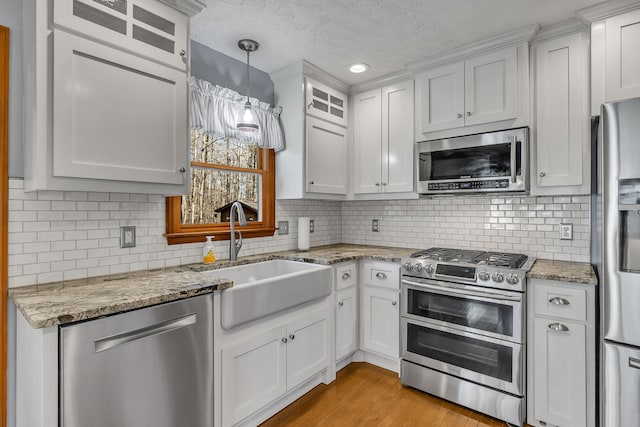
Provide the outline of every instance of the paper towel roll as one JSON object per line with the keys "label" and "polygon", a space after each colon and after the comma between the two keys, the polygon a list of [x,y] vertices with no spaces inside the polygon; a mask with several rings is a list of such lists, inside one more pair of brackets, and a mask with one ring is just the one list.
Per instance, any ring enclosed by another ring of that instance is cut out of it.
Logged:
{"label": "paper towel roll", "polygon": [[298,217],[298,249],[304,251],[309,250],[310,244],[310,217]]}

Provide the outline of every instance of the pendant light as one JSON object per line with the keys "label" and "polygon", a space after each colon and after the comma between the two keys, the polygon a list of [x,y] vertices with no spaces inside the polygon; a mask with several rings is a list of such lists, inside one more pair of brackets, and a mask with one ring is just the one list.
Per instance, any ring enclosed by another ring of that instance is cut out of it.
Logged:
{"label": "pendant light", "polygon": [[238,42],[239,48],[247,53],[247,98],[242,116],[237,123],[237,129],[242,131],[251,132],[257,132],[259,128],[254,116],[250,102],[250,86],[249,75],[250,71],[249,58],[250,53],[255,51],[259,48],[259,43],[253,40],[247,39],[243,39]]}

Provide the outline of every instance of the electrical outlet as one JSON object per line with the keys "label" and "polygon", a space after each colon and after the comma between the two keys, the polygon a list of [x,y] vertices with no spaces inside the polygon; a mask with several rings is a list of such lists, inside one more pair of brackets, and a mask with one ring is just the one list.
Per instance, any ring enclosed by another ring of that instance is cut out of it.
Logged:
{"label": "electrical outlet", "polygon": [[309,232],[312,233],[314,232],[314,220],[312,219],[311,218],[309,228]]}
{"label": "electrical outlet", "polygon": [[572,240],[573,238],[573,224],[569,223],[562,223],[564,224],[560,224],[560,239],[563,240]]}
{"label": "electrical outlet", "polygon": [[379,220],[377,219],[373,219],[372,222],[372,232],[379,232]]}
{"label": "electrical outlet", "polygon": [[136,246],[136,226],[120,226],[121,231],[120,240],[120,248],[131,248]]}
{"label": "electrical outlet", "polygon": [[288,235],[288,221],[279,221],[278,224],[278,234],[281,235]]}

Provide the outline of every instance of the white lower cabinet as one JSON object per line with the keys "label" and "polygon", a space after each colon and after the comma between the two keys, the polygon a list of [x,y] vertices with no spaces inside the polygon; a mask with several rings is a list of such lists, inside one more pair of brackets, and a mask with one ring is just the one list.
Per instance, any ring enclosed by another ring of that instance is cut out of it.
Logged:
{"label": "white lower cabinet", "polygon": [[236,424],[259,410],[329,366],[330,358],[330,319],[324,306],[289,320],[283,324],[235,342],[221,349],[222,361],[222,426],[228,426]]}
{"label": "white lower cabinet", "polygon": [[531,279],[528,285],[528,348],[527,423],[532,426],[541,427],[559,426],[564,427],[595,427],[595,357],[596,353],[595,340],[595,290],[593,285],[586,285],[537,279]]}
{"label": "white lower cabinet", "polygon": [[578,323],[542,318],[535,318],[534,323],[533,349],[534,355],[534,368],[537,373],[535,380],[535,418],[549,424],[560,426],[586,426],[586,401],[584,393],[586,392],[586,357],[584,353],[586,346],[586,326]]}
{"label": "white lower cabinet", "polygon": [[357,290],[355,286],[344,289],[338,291],[336,295],[335,322],[335,359],[337,361],[351,354],[357,350]]}
{"label": "white lower cabinet", "polygon": [[363,333],[362,344],[362,349],[366,351],[372,351],[388,357],[399,358],[399,294],[397,290],[369,287],[365,286],[362,290],[363,299],[361,320]]}

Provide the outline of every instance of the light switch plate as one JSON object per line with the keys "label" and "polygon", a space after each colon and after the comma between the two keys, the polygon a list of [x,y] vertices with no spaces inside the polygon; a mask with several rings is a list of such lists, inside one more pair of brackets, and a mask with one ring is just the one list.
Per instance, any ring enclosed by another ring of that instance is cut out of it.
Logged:
{"label": "light switch plate", "polygon": [[288,221],[279,221],[278,224],[278,234],[281,235],[288,235]]}
{"label": "light switch plate", "polygon": [[314,232],[314,221],[312,218],[310,221],[309,228],[309,232],[312,233]]}
{"label": "light switch plate", "polygon": [[564,223],[560,224],[560,239],[563,240],[572,240],[573,238],[573,224],[569,223]]}
{"label": "light switch plate", "polygon": [[136,246],[136,226],[120,226],[121,231],[120,240],[120,248],[131,248]]}
{"label": "light switch plate", "polygon": [[379,232],[379,220],[377,219],[373,219],[372,222],[372,232]]}

